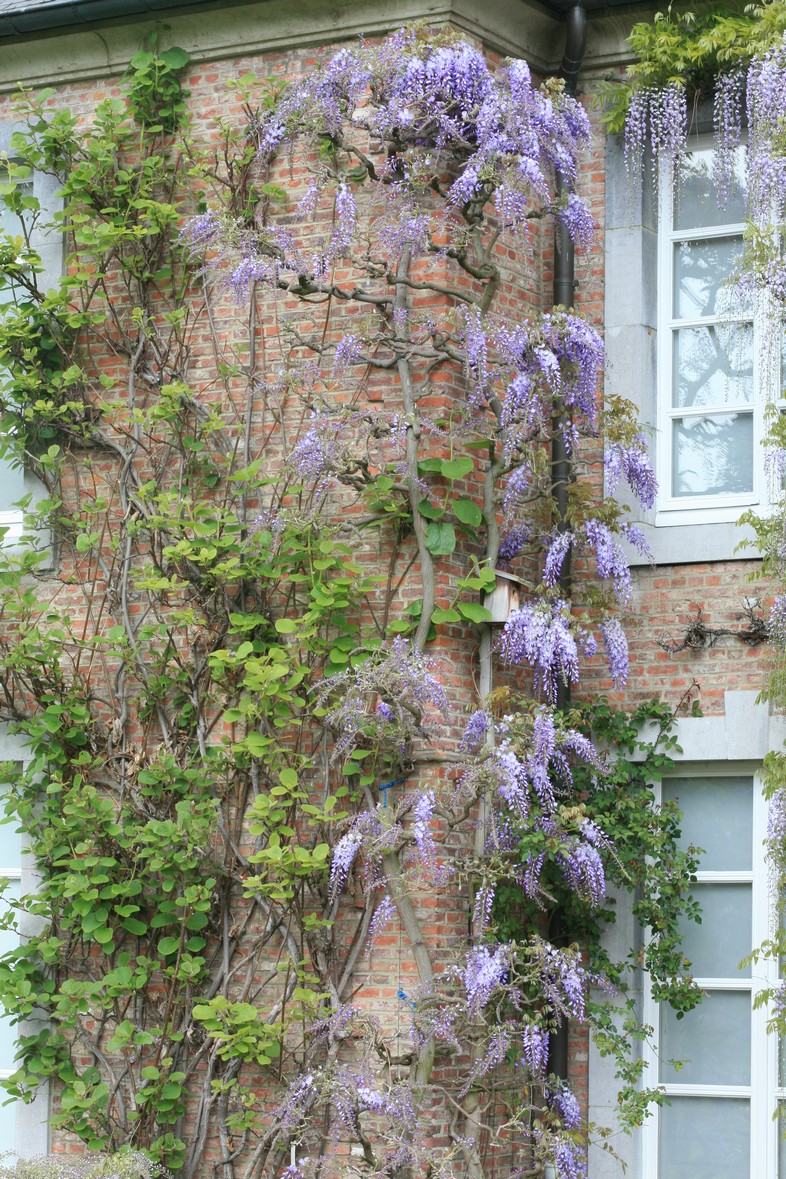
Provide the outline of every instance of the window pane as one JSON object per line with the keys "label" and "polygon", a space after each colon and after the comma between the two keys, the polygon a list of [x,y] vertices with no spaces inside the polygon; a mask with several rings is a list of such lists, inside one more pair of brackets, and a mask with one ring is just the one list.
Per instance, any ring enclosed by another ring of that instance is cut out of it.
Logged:
{"label": "window pane", "polygon": [[741,494],[753,491],[753,423],[751,414],[730,413],[702,416],[694,415],[673,419],[672,494],[676,497],[721,494]]}
{"label": "window pane", "polygon": [[743,313],[750,306],[750,295],[744,297],[730,280],[736,269],[743,252],[742,236],[734,236],[676,243],[674,250],[674,315],[680,319]]}
{"label": "window pane", "polygon": [[740,970],[740,963],[752,951],[752,901],[751,884],[702,884],[692,887],[692,894],[701,906],[702,920],[701,925],[685,920],[681,925],[684,955],[691,961],[691,972],[695,977],[710,978],[751,977],[750,963]]}
{"label": "window pane", "polygon": [[5,1150],[13,1150],[16,1143],[16,1112],[17,1102],[13,1101],[8,1105],[1,1104],[9,1097],[0,1089],[0,1142]]}
{"label": "window pane", "polygon": [[673,406],[683,408],[709,405],[718,407],[753,402],[753,328],[751,322],[730,322],[713,326],[678,329],[673,334]]}
{"label": "window pane", "polygon": [[663,801],[677,800],[683,815],[680,847],[684,849],[690,844],[706,849],[699,867],[704,870],[750,871],[752,867],[752,828],[753,782],[751,776],[722,777],[670,778],[664,780],[662,789]]}
{"label": "window pane", "polygon": [[710,147],[688,153],[680,171],[680,178],[675,204],[675,229],[684,229],[698,227],[708,227],[745,222],[747,213],[747,179],[746,156],[744,147],[737,148],[734,153],[732,193],[724,208],[718,206],[718,189],[714,171],[714,150]]}
{"label": "window pane", "polygon": [[[0,1006],[0,1069],[13,1069],[16,1047],[17,1027],[12,1025]],[[16,916],[9,904],[10,900],[20,897],[20,881],[9,881],[0,900],[0,916],[4,919],[8,917],[14,920]],[[0,954],[4,954],[14,949],[19,943],[18,933],[13,929],[8,930],[2,929],[0,933]],[[2,1114],[0,1114],[0,1125],[2,1125]],[[0,1090],[0,1099],[2,1094]]]}
{"label": "window pane", "polygon": [[750,1172],[750,1139],[749,1104],[747,1100],[715,1098],[673,1097],[670,1105],[659,1111],[659,1179],[748,1179]]}
{"label": "window pane", "polygon": [[[749,1085],[751,1075],[751,992],[731,992],[715,991],[707,994],[700,1004],[681,1019],[665,1003],[660,1006],[660,1080],[667,1083]],[[683,1068],[677,1069],[669,1064],[670,1059],[684,1061]]]}
{"label": "window pane", "polygon": [[786,1105],[780,1102],[778,1107],[779,1113],[777,1122],[778,1126],[778,1179],[786,1179]]}
{"label": "window pane", "polygon": [[[20,824],[18,818],[14,818],[9,821],[0,822],[0,879],[5,871],[19,869],[22,862],[21,837],[18,831]],[[2,810],[0,810],[0,819],[2,819]]]}

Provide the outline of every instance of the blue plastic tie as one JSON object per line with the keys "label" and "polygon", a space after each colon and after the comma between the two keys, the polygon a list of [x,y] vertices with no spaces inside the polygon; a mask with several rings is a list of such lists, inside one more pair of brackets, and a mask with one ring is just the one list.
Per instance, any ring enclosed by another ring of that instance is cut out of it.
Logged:
{"label": "blue plastic tie", "polygon": [[378,790],[383,793],[383,807],[386,808],[388,804],[387,801],[387,791],[391,788],[403,783],[407,779],[403,778],[399,778],[379,785]]}

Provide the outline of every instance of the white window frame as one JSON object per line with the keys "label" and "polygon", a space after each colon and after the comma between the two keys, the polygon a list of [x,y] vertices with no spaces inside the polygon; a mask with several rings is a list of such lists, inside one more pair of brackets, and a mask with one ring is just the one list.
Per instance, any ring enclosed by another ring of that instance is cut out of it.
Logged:
{"label": "white window frame", "polygon": [[[750,1108],[750,1173],[739,1179],[756,1179],[777,1175],[778,1141],[778,1123],[772,1119],[781,1093],[777,1086],[778,1044],[776,1036],[767,1033],[768,1009],[763,1006],[751,1011],[751,1086],[718,1085],[671,1082],[658,1083],[658,1059],[657,1046],[660,1006],[652,997],[651,988],[647,985],[644,995],[643,1022],[654,1029],[653,1039],[646,1044],[644,1056],[647,1063],[646,1082],[671,1097],[712,1097],[747,1100]],[[705,762],[697,764],[681,764],[665,778],[687,779],[704,776],[716,778],[750,776],[753,782],[752,871],[697,871],[696,883],[750,883],[752,887],[752,950],[770,937],[767,868],[763,851],[757,858],[756,849],[762,848],[767,826],[767,805],[764,799],[758,764],[749,762]],[[696,978],[698,985],[716,991],[751,992],[751,1002],[757,993],[777,983],[777,963],[763,959],[751,967],[751,978]],[[659,1169],[659,1138],[660,1110],[656,1108],[643,1127],[641,1179],[661,1179]],[[661,792],[659,787],[655,796],[660,801]]]}
{"label": "white window frame", "polygon": [[[756,773],[768,751],[782,748],[786,740],[786,716],[770,715],[768,705],[759,701],[757,691],[726,690],[723,715],[677,718],[673,732],[677,746],[669,753],[676,766],[672,772],[675,777],[694,775]],[[632,1134],[624,1133],[618,1123],[615,1095],[618,1086],[613,1058],[601,1054],[596,1044],[591,1040],[588,1060],[589,1122],[610,1129],[612,1136],[605,1141],[591,1141],[589,1151],[589,1179],[619,1179],[624,1166],[625,1179],[644,1179],[651,1174],[652,1134],[657,1132],[651,1118]],[[641,944],[641,931],[633,915],[629,899],[626,894],[618,896],[617,920],[604,931],[603,942],[612,959],[623,960]],[[786,1090],[776,1089],[777,1038],[770,1034],[766,1042],[767,1061],[764,1066],[765,1083],[773,1088],[763,1104],[767,1115],[772,1115],[775,1100],[786,1099]],[[758,1124],[768,1145],[765,1149],[767,1166],[754,1173],[750,1179],[775,1179],[778,1138],[776,1123],[764,1124],[764,1114]],[[638,1017],[644,1022],[645,994],[643,972],[637,968],[628,973],[629,997],[634,1000]],[[648,1088],[656,1086],[657,1078],[652,1054],[641,1049],[648,1067],[644,1070],[643,1085]],[[768,898],[756,904],[757,922],[753,938],[769,915]],[[755,821],[761,836],[766,819],[763,801],[758,803],[759,811]],[[761,1087],[760,1061],[756,1062],[752,1080]],[[658,733],[654,724],[648,732],[653,739]]]}
{"label": "white window frame", "polygon": [[[62,234],[53,231],[46,233],[38,231],[33,236],[33,245],[40,257],[42,270],[38,276],[39,287],[44,290],[56,286],[64,271],[64,244]],[[63,204],[58,195],[59,185],[55,178],[39,172],[33,172],[33,195],[39,202],[41,220],[45,223],[51,221],[55,213]],[[3,543],[4,548],[13,548],[25,533],[23,511],[8,508],[0,510],[0,526],[7,528]],[[0,121],[0,158],[14,159],[12,140],[14,133],[25,129],[22,124]],[[24,470],[22,496],[30,496],[32,504],[46,497],[46,490],[30,471]],[[51,538],[44,535],[41,539],[52,563]]]}
{"label": "white window frame", "polygon": [[[12,1149],[22,1158],[33,1158],[48,1153],[51,1145],[49,1120],[50,1114],[50,1084],[46,1082],[40,1087],[31,1103],[17,1101],[15,1123],[15,1143],[0,1143],[0,1153],[5,1149]],[[39,878],[29,854],[25,854],[25,840],[23,836],[21,847],[22,852],[20,865],[9,865],[0,867],[0,878],[19,879],[22,896],[36,891]],[[29,750],[25,745],[21,736],[7,733],[4,728],[0,728],[0,761],[18,762],[23,765],[29,760]],[[40,918],[20,912],[19,925],[20,938],[34,934],[40,924]],[[20,1029],[22,1033],[40,1029],[40,1022],[31,1019],[22,1023]],[[14,1070],[1,1068],[0,1077],[6,1079]],[[5,1095],[0,1089],[0,1100],[5,1100]]]}
{"label": "white window frame", "polygon": [[[660,175],[657,286],[657,423],[658,437],[656,470],[659,487],[655,515],[655,526],[688,526],[735,522],[746,508],[769,505],[773,497],[766,483],[762,444],[766,434],[765,413],[767,405],[781,401],[779,356],[775,356],[770,341],[779,337],[772,323],[773,307],[766,297],[759,297],[751,310],[691,317],[675,316],[674,248],[678,243],[742,236],[747,223],[731,221],[717,225],[676,230],[673,172],[669,164],[663,164]],[[673,341],[676,330],[753,322],[753,399],[751,403],[739,403],[739,410],[750,410],[752,418],[752,459],[753,487],[751,492],[697,496],[674,496],[672,492],[673,458],[672,419],[713,413],[714,406],[678,407],[673,403],[674,378]],[[713,136],[703,135],[691,141],[689,151],[714,149]]]}

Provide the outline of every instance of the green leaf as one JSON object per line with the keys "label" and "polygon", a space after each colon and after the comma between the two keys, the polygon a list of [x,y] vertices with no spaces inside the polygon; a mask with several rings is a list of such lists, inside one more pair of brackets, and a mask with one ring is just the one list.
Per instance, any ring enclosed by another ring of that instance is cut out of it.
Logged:
{"label": "green leaf", "polygon": [[440,520],[444,515],[444,510],[441,506],[434,505],[427,499],[423,498],[420,502],[418,506],[419,513],[424,517],[430,520]]}
{"label": "green leaf", "polygon": [[158,944],[158,951],[161,956],[168,956],[177,952],[180,943],[178,938],[169,936],[161,939]]}
{"label": "green leaf", "polygon": [[144,936],[147,932],[147,924],[134,917],[126,917],[123,922],[123,927],[130,933],[135,936]]}
{"label": "green leaf", "polygon": [[451,480],[462,478],[471,472],[474,468],[474,460],[467,456],[462,458],[447,460],[443,460],[441,464],[441,472],[444,477]]}
{"label": "green leaf", "polygon": [[262,757],[270,746],[270,739],[257,732],[252,732],[247,735],[244,744],[250,754],[254,757]]}
{"label": "green leaf", "polygon": [[298,785],[298,776],[297,771],[290,767],[286,767],[279,772],[279,779],[283,786],[287,787],[289,789],[295,789]]}
{"label": "green leaf", "polygon": [[189,54],[183,49],[179,47],[172,47],[160,53],[160,58],[171,70],[182,70],[188,63],[190,59]]}
{"label": "green leaf", "polygon": [[283,618],[276,620],[275,625],[276,631],[281,634],[293,634],[297,629],[297,621],[289,618]]}
{"label": "green leaf", "polygon": [[452,507],[457,519],[462,523],[474,527],[479,526],[483,520],[483,513],[478,505],[473,501],[466,498],[460,498],[452,502]]}
{"label": "green leaf", "polygon": [[458,609],[464,618],[474,623],[480,623],[492,621],[492,613],[485,607],[477,603],[472,603],[458,602]]}
{"label": "green leaf", "polygon": [[431,522],[426,530],[425,543],[427,549],[433,556],[449,556],[454,552],[456,545],[455,527],[450,523],[440,522]]}
{"label": "green leaf", "polygon": [[439,608],[435,608],[432,615],[433,621],[437,624],[454,623],[460,621],[460,615],[456,610],[451,608],[445,609]]}

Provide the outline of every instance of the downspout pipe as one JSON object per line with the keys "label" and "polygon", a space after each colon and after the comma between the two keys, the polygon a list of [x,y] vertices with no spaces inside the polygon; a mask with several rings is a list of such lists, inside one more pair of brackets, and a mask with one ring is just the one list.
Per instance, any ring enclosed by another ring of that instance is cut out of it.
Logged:
{"label": "downspout pipe", "polygon": [[[566,13],[566,30],[565,45],[560,74],[568,94],[574,94],[586,47],[587,31],[587,13],[582,4],[578,3]],[[552,490],[557,530],[562,533],[567,527],[569,484],[571,479],[571,467],[561,421],[557,419],[553,422],[552,443]],[[553,299],[554,306],[572,307],[574,302],[575,264],[573,241],[566,225],[559,221],[555,229]],[[571,583],[571,561],[569,552],[562,568],[560,587],[564,598],[569,598]],[[570,695],[568,684],[560,683],[558,687],[557,707],[563,708],[569,703]],[[557,175],[554,191],[558,200],[568,192],[566,183]]]}
{"label": "downspout pipe", "polygon": [[[551,455],[552,473],[552,492],[557,531],[562,532],[568,528],[568,491],[572,473],[563,430],[564,421],[558,418],[553,423]],[[564,79],[566,93],[573,95],[585,52],[587,33],[587,13],[580,2],[566,13],[566,40],[560,75]],[[555,231],[553,302],[555,306],[572,307],[574,302],[575,266],[573,242],[566,226],[558,221]],[[548,1071],[564,1080],[568,1075],[568,1059],[569,1023],[564,1019],[559,1028],[549,1038]],[[569,551],[560,576],[561,596],[569,601],[571,585],[571,564]],[[551,942],[558,945],[563,937],[561,916],[558,910],[552,916],[549,934]],[[557,708],[565,708],[570,702],[569,684],[559,682],[557,694]],[[555,188],[558,199],[567,192],[566,186],[558,176]]]}

